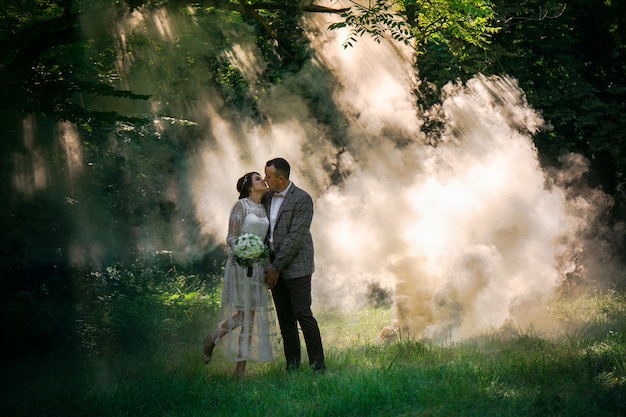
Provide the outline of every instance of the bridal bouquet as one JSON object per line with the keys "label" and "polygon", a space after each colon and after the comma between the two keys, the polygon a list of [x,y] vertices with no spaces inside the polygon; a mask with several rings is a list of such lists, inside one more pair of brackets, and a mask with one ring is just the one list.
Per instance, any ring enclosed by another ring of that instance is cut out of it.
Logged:
{"label": "bridal bouquet", "polygon": [[247,267],[247,276],[252,276],[252,265],[258,260],[269,257],[269,251],[267,247],[259,236],[249,233],[240,235],[236,238],[233,246],[232,253],[233,258],[238,265],[245,267]]}

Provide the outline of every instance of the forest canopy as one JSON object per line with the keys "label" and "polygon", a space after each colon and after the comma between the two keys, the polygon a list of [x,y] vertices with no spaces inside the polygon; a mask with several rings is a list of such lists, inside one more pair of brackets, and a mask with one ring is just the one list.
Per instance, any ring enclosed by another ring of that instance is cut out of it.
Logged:
{"label": "forest canopy", "polygon": [[[465,80],[477,73],[511,75],[518,79],[531,104],[542,112],[554,129],[540,133],[535,140],[545,160],[554,161],[564,152],[579,152],[591,159],[602,184],[613,194],[622,182],[626,164],[622,119],[625,89],[625,7],[621,2],[528,0],[514,5],[507,2],[474,0],[378,1],[361,4],[348,2],[342,7],[318,2],[277,1],[273,2],[198,1],[192,2],[178,0],[113,2],[105,0],[18,0],[5,3],[0,13],[0,48],[3,52],[0,64],[1,106],[24,113],[33,112],[76,122],[88,129],[98,123],[109,126],[111,121],[142,122],[132,115],[89,108],[81,103],[81,96],[109,96],[145,100],[151,95],[125,89],[116,70],[111,34],[107,29],[85,31],[80,22],[87,16],[102,13],[125,13],[137,9],[164,8],[192,19],[207,14],[219,14],[221,19],[253,26],[267,58],[271,63],[264,75],[271,82],[279,82],[282,73],[296,70],[310,54],[299,20],[310,13],[331,13],[341,18],[328,29],[349,28],[350,32],[344,43],[348,48],[365,35],[378,39],[388,36],[410,45],[421,55],[417,63],[421,78],[439,87],[454,79]],[[222,86],[231,97],[241,88],[237,80],[221,78]]]}

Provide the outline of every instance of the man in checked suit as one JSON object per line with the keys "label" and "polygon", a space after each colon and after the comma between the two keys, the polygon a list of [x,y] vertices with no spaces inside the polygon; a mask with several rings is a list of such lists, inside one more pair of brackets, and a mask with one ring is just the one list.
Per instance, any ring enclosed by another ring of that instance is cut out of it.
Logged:
{"label": "man in checked suit", "polygon": [[310,231],[313,214],[313,201],[309,194],[290,181],[290,165],[284,158],[276,158],[267,162],[265,168],[265,179],[270,191],[264,195],[262,201],[267,211],[270,222],[269,243],[271,254],[271,265],[266,271],[266,283],[272,292],[284,345],[284,352],[288,370],[297,369],[301,363],[301,352],[298,328],[299,322],[304,338],[311,368],[317,371],[325,370],[324,354],[319,327],[311,309],[311,280],[314,269],[314,253],[312,237]]}

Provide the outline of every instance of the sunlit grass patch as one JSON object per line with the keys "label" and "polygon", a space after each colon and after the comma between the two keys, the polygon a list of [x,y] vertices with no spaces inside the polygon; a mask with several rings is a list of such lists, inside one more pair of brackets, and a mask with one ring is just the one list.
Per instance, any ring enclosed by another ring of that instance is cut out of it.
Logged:
{"label": "sunlit grass patch", "polygon": [[390,324],[392,319],[391,309],[387,308],[367,307],[349,311],[342,311],[327,309],[323,309],[315,312],[316,318],[320,324],[323,340],[326,345],[338,348],[346,347],[356,344],[374,342],[382,328]]}

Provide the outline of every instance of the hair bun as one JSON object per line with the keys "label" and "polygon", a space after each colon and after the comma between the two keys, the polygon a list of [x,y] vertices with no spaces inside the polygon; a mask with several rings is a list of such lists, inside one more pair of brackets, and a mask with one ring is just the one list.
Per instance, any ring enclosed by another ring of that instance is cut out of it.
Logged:
{"label": "hair bun", "polygon": [[237,191],[241,193],[244,188],[246,183],[247,183],[247,174],[246,174],[237,181],[237,185],[236,187]]}

